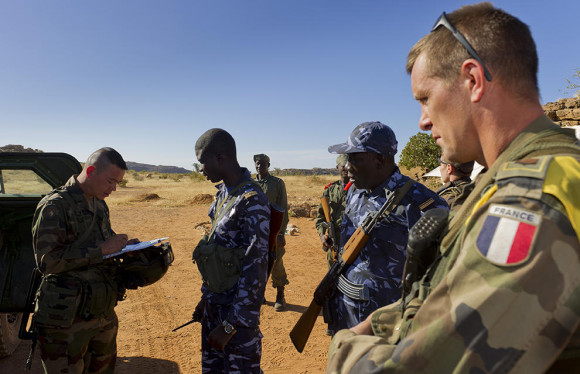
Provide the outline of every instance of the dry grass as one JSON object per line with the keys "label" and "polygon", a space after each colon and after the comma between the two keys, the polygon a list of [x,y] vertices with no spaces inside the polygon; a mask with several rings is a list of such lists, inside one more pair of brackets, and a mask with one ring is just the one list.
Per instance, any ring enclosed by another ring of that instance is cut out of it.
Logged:
{"label": "dry grass", "polygon": [[[106,201],[110,206],[129,205],[133,204],[146,203],[152,206],[165,207],[177,207],[193,205],[210,205],[216,190],[214,184],[206,180],[199,180],[183,174],[179,177],[166,177],[166,174],[154,173],[144,173],[128,172],[124,178],[127,182],[125,187],[118,187],[117,192],[112,194]],[[317,175],[313,176],[281,176],[286,185],[289,205],[301,205],[305,203],[311,206],[318,205],[320,197],[325,186],[336,180],[338,176],[326,175]],[[428,178],[428,180],[420,182],[433,189],[437,188],[440,184],[438,178]],[[413,169],[409,171],[402,169],[402,173],[415,179],[415,174],[422,175],[422,171]]]}
{"label": "dry grass", "polygon": [[[210,205],[216,190],[213,183],[206,180],[195,179],[185,176],[178,179],[174,178],[159,178],[160,173],[148,173],[149,177],[143,177],[143,173],[128,172],[125,177],[126,183],[125,187],[118,187],[117,192],[112,194],[107,200],[109,206],[128,205],[145,202],[153,206],[166,207],[176,207],[197,204],[203,204]],[[305,202],[311,204],[317,204],[325,185],[337,179],[337,176],[286,176],[282,177],[286,185],[289,202],[293,204],[301,204]]]}

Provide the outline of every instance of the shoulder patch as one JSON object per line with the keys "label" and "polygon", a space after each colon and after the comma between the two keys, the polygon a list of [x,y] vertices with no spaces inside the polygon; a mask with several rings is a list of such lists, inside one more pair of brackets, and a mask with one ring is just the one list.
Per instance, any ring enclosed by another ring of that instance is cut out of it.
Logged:
{"label": "shoulder patch", "polygon": [[248,192],[243,195],[245,199],[247,199],[258,194],[257,191],[250,191]]}
{"label": "shoulder patch", "polygon": [[549,165],[548,172],[544,181],[543,190],[544,193],[552,195],[560,201],[566,210],[569,219],[574,229],[579,240],[580,240],[580,194],[577,192],[580,187],[580,161],[574,157],[568,156],[556,156]]}
{"label": "shoulder patch", "polygon": [[496,180],[500,180],[512,177],[519,177],[539,179],[544,179],[547,173],[550,162],[553,156],[543,156],[541,157],[511,161],[502,165],[496,176]]}
{"label": "shoulder patch", "polygon": [[505,266],[510,266],[517,265],[525,261],[529,258],[532,246],[538,230],[537,229],[542,219],[541,215],[530,211],[505,205],[491,204],[487,213],[487,216],[478,236],[476,243],[479,253],[486,259],[495,264]]}
{"label": "shoulder patch", "polygon": [[48,206],[44,208],[42,214],[44,219],[53,219],[57,217],[58,216],[58,212],[56,207],[54,206]]}

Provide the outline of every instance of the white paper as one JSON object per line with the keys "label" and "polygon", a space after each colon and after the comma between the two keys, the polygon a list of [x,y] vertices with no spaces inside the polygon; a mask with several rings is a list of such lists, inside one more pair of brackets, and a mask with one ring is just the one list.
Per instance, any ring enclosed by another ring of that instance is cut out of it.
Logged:
{"label": "white paper", "polygon": [[128,245],[120,251],[112,254],[104,255],[103,257],[104,259],[117,256],[128,252],[144,249],[160,243],[163,241],[168,239],[168,237],[163,237],[165,238],[161,238],[143,242]]}

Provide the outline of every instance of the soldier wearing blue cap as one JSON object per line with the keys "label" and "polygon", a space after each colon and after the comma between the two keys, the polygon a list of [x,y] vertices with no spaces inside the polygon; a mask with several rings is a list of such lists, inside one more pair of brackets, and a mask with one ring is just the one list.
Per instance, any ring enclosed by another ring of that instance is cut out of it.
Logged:
{"label": "soldier wearing blue cap", "polygon": [[[419,183],[414,183],[387,219],[381,220],[370,233],[370,237],[353,264],[348,267],[337,283],[337,290],[329,304],[332,315],[328,328],[334,331],[355,326],[378,308],[396,301],[401,295],[400,285],[405,259],[405,253],[409,228],[419,219],[424,211],[438,207],[447,207],[446,202],[435,193]],[[341,251],[348,240],[368,214],[379,210],[386,200],[387,191],[395,191],[403,187],[410,178],[401,174],[394,161],[394,156],[397,151],[397,142],[394,132],[387,126],[380,122],[365,122],[356,127],[350,135],[346,143],[331,146],[327,149],[332,153],[347,154],[348,158],[346,168],[354,186],[349,189],[346,199],[346,205],[341,228]]]}

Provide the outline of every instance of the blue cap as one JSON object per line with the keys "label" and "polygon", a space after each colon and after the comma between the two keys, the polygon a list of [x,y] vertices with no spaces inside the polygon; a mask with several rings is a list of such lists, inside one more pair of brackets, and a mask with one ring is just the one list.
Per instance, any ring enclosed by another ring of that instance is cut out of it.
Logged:
{"label": "blue cap", "polygon": [[391,128],[380,122],[377,121],[373,122],[366,122],[359,125],[352,131],[346,143],[338,144],[328,147],[328,152],[333,153],[346,154],[350,153],[369,152],[394,156],[397,151],[397,141],[394,133]]}

